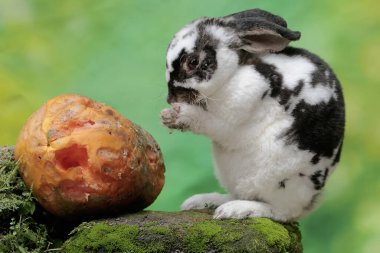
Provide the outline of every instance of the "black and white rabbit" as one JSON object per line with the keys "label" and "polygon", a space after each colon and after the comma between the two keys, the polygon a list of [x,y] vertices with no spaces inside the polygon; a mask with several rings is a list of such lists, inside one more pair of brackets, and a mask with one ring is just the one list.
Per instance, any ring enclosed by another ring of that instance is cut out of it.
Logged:
{"label": "black and white rabbit", "polygon": [[206,206],[215,208],[214,218],[220,219],[229,218],[266,217],[281,221],[293,221],[303,216],[315,208],[326,180],[338,164],[342,147],[345,120],[344,103],[340,84],[330,67],[317,56],[303,49],[288,47],[289,42],[300,39],[300,33],[288,29],[286,21],[282,18],[260,9],[252,9],[220,18],[201,18],[184,27],[175,35],[168,48],[167,61],[168,102],[172,107],[161,112],[161,122],[169,128],[178,129],[208,136],[212,140],[216,177],[229,194],[210,193],[194,195],[186,200],[181,206],[182,210],[193,209],[201,209]]}

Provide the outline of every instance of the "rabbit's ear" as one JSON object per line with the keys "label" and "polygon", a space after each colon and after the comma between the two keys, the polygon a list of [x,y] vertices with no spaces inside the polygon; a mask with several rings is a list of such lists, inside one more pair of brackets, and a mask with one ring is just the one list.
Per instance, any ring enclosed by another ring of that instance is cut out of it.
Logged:
{"label": "rabbit's ear", "polygon": [[244,50],[254,53],[277,52],[282,50],[292,41],[300,39],[300,33],[288,29],[286,21],[280,17],[259,9],[255,9],[229,15],[223,18],[235,30],[240,42],[238,47]]}

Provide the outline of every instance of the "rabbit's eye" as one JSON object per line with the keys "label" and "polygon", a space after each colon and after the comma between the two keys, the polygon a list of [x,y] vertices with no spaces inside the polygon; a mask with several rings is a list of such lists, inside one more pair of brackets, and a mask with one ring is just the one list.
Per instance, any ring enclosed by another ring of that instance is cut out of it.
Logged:
{"label": "rabbit's eye", "polygon": [[194,56],[190,57],[189,56],[188,63],[189,64],[187,64],[189,68],[190,69],[192,70],[196,68],[197,67],[199,62],[198,63],[198,59]]}
{"label": "rabbit's eye", "polygon": [[206,70],[212,63],[210,59],[208,58],[206,58],[203,62],[201,66],[202,70]]}

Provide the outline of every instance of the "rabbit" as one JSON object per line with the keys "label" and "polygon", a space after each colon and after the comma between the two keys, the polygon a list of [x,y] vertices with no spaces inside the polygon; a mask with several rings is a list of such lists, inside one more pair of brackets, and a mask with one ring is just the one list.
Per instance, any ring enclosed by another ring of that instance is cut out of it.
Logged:
{"label": "rabbit", "polygon": [[185,26],[174,36],[167,50],[166,67],[166,78],[168,85],[168,93],[167,102],[172,106],[161,111],[160,116],[162,124],[168,128],[191,132],[207,136],[212,142],[215,175],[222,187],[226,190],[227,194],[215,193],[197,194],[185,200],[181,206],[182,210],[214,208],[213,218],[218,219],[264,217],[283,222],[295,221],[309,213],[317,207],[326,181],[339,163],[343,142],[345,119],[344,101],[340,83],[331,68],[320,58],[304,49],[290,47],[288,43],[300,39],[300,33],[287,28],[287,22],[281,17],[260,9],[253,9],[218,18],[200,18]]}

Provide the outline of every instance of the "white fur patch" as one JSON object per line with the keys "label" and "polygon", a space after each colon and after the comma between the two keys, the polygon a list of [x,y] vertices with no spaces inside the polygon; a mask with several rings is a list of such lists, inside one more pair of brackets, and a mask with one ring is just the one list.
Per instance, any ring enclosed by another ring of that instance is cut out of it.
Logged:
{"label": "white fur patch", "polygon": [[283,84],[287,89],[293,90],[298,84],[301,79],[306,83],[311,83],[311,75],[316,69],[315,65],[308,59],[304,57],[300,56],[293,56],[293,57],[281,54],[269,54],[262,57],[263,61],[268,64],[274,65],[279,73],[283,76]]}
{"label": "white fur patch", "polygon": [[232,32],[227,30],[226,28],[214,25],[211,25],[206,28],[207,33],[209,33],[213,35],[213,37],[221,42],[227,42],[232,41],[235,36]]}
{"label": "white fur patch", "polygon": [[322,84],[318,84],[314,87],[313,87],[309,84],[308,84],[304,87],[299,96],[301,98],[307,103],[311,105],[315,105],[320,103],[323,102],[328,103],[332,96],[336,98],[336,95],[334,91],[330,87],[321,85]]}

